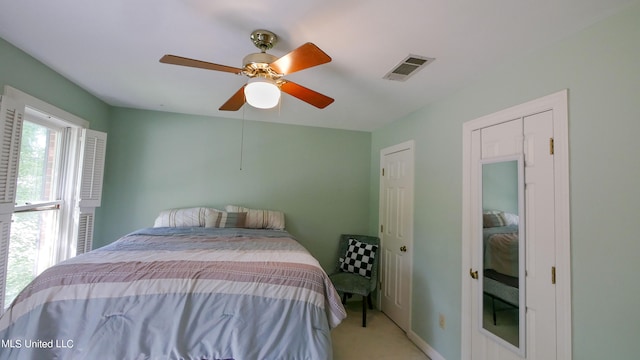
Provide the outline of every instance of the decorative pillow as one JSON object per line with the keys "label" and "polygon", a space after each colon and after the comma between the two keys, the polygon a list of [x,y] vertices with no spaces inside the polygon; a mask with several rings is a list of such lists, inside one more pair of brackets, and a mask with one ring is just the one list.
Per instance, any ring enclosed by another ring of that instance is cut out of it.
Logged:
{"label": "decorative pillow", "polygon": [[515,214],[505,212],[505,213],[502,214],[504,218],[506,226],[507,225],[519,225],[519,216]]}
{"label": "decorative pillow", "polygon": [[207,208],[199,207],[193,207],[195,208],[172,209],[162,211],[154,221],[154,227],[201,227],[205,225],[205,220]]}
{"label": "decorative pillow", "polygon": [[497,227],[506,226],[506,222],[502,211],[484,211],[483,214],[483,228]]}
{"label": "decorative pillow", "polygon": [[246,217],[245,226],[246,228],[282,230],[285,228],[285,222],[284,213],[280,211],[268,210],[252,209],[244,207],[232,205],[227,205],[224,209],[228,212],[246,212]]}
{"label": "decorative pillow", "polygon": [[378,246],[364,243],[352,238],[348,239],[348,247],[344,258],[340,258],[340,267],[342,271],[358,274],[367,278],[371,278],[373,264]]}
{"label": "decorative pillow", "polygon": [[205,219],[205,227],[220,228],[244,228],[245,226],[247,212],[229,212],[221,211],[214,209],[210,209],[208,216]]}

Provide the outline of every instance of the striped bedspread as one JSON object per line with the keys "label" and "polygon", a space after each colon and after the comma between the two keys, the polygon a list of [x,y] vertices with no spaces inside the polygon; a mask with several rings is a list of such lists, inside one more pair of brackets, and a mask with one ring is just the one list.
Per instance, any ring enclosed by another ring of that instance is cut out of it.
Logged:
{"label": "striped bedspread", "polygon": [[148,228],[132,233],[107,246],[65,261],[43,272],[23,291],[0,319],[0,359],[233,359],[237,360],[266,359],[332,359],[331,330],[347,316],[337,294],[324,271],[306,249],[284,231],[245,229],[179,228]]}

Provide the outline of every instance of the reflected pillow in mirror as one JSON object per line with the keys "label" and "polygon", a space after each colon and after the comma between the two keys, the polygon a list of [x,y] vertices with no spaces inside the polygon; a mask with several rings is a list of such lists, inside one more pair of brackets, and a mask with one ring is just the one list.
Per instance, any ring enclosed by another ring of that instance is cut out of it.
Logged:
{"label": "reflected pillow in mirror", "polygon": [[505,216],[504,218],[503,212],[496,212],[490,211],[492,212],[484,212],[483,215],[483,228],[499,227],[506,226]]}
{"label": "reflected pillow in mirror", "polygon": [[503,215],[505,223],[507,226],[514,225],[519,225],[519,216],[515,214],[511,213],[504,212],[502,215]]}

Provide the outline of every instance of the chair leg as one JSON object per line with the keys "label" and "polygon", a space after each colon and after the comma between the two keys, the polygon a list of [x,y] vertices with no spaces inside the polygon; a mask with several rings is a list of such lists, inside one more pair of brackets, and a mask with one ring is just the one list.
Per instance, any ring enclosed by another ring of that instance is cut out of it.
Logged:
{"label": "chair leg", "polygon": [[373,309],[372,301],[371,297],[371,293],[369,293],[368,297],[367,295],[367,300],[369,307],[369,309]]}
{"label": "chair leg", "polygon": [[345,305],[346,305],[347,297],[347,293],[343,293],[342,300],[342,304]]}
{"label": "chair leg", "polygon": [[492,306],[493,324],[496,325],[497,325],[497,321],[495,305],[495,297],[491,296],[492,300]]}
{"label": "chair leg", "polygon": [[362,308],[363,312],[362,323],[362,327],[366,327],[367,313],[367,305],[366,296],[363,296],[362,299]]}

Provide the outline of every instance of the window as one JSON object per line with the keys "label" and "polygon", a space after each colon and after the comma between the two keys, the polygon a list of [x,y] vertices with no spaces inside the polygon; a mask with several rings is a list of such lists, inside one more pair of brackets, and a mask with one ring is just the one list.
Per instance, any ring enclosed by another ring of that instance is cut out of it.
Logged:
{"label": "window", "polygon": [[[0,280],[0,311],[8,306],[23,288],[38,274],[56,263],[91,249],[94,208],[99,206],[106,141],[106,134],[86,129],[87,122],[11,88],[6,88],[1,103],[0,136]],[[5,96],[9,92],[12,96]]]}
{"label": "window", "polygon": [[63,174],[61,157],[67,155],[60,152],[63,129],[36,123],[27,114],[23,123],[16,193],[16,204],[12,218],[7,269],[5,307],[12,301],[21,289],[39,273],[57,262],[56,246],[60,237],[59,215],[64,204],[58,186]]}

